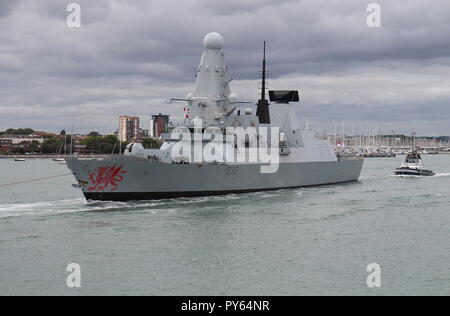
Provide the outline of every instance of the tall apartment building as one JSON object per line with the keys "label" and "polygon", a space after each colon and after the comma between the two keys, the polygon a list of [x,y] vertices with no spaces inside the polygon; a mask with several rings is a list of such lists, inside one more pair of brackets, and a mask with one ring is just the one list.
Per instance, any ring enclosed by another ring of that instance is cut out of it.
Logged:
{"label": "tall apartment building", "polygon": [[158,138],[164,133],[168,133],[169,129],[169,122],[170,116],[159,113],[160,114],[154,115],[152,115],[152,118],[150,122],[150,137],[154,138]]}
{"label": "tall apartment building", "polygon": [[118,136],[121,141],[124,142],[129,142],[140,139],[140,122],[139,117],[121,116],[120,115],[119,122],[119,132]]}

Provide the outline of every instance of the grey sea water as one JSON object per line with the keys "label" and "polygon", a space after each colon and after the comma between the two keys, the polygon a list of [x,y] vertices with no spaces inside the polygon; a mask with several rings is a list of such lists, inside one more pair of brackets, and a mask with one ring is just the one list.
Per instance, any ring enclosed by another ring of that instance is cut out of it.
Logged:
{"label": "grey sea water", "polygon": [[[400,165],[402,158],[366,160],[360,183],[230,196],[129,203],[87,203],[78,190],[72,188],[73,177],[65,176],[39,182],[0,187],[0,295],[293,295],[450,295],[450,155],[425,156],[425,163],[439,174],[434,178],[394,178],[391,172]],[[0,185],[30,179],[60,175],[68,172],[67,167],[47,160],[29,160],[23,163],[0,159]],[[82,270],[81,289],[71,289],[66,286],[66,266],[71,263],[78,263]],[[378,263],[382,269],[382,288],[369,289],[366,284],[369,263]]]}

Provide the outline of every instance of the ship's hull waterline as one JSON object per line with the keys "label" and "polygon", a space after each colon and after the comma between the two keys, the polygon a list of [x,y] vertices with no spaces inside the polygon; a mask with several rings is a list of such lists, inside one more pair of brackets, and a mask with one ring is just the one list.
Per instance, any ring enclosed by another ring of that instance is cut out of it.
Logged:
{"label": "ship's hull waterline", "polygon": [[396,168],[395,175],[398,176],[411,176],[426,177],[435,176],[435,174],[434,172],[430,170],[416,169],[402,168],[398,168],[397,170]]}
{"label": "ship's hull waterline", "polygon": [[152,163],[144,159],[115,158],[100,160],[87,160],[69,159],[67,162],[76,179],[82,186],[83,193],[87,200],[117,201],[151,200],[186,197],[196,197],[267,191],[353,182],[358,180],[363,164],[363,160],[349,160],[322,162],[281,163],[278,172],[265,174],[260,172],[261,165],[255,164],[234,164],[230,165],[210,164],[201,165]]}

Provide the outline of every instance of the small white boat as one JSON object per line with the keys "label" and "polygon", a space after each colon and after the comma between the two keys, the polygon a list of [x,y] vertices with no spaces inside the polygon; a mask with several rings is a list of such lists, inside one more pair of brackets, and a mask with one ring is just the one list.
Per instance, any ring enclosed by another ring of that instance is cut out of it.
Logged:
{"label": "small white boat", "polygon": [[14,161],[19,162],[25,162],[26,160],[27,159],[19,158],[15,158]]}
{"label": "small white boat", "polygon": [[53,158],[53,161],[59,163],[57,164],[63,163],[61,164],[65,164],[66,159],[61,157],[62,155],[63,147],[64,149],[64,156],[68,153],[66,152],[67,146],[67,135],[64,135],[64,139],[60,146],[58,154],[56,158]]}

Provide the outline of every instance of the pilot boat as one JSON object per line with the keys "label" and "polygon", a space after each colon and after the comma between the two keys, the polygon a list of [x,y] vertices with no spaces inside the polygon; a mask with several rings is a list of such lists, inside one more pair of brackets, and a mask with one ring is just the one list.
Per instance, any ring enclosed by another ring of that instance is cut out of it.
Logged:
{"label": "pilot boat", "polygon": [[405,161],[401,166],[401,167],[396,169],[395,175],[400,176],[433,176],[436,174],[431,170],[425,169],[421,156],[419,152],[414,150],[408,154]]}

